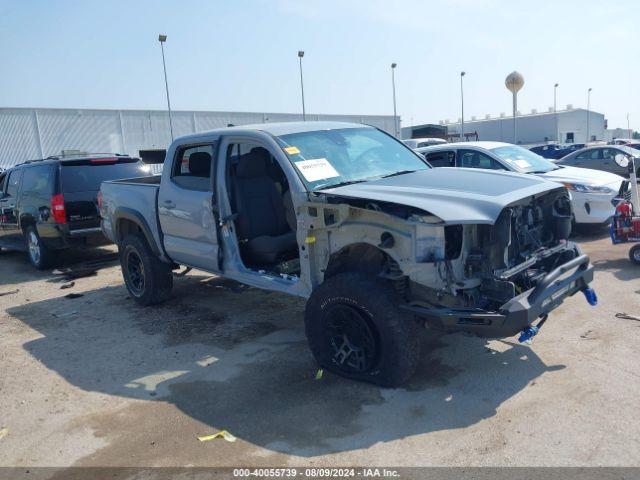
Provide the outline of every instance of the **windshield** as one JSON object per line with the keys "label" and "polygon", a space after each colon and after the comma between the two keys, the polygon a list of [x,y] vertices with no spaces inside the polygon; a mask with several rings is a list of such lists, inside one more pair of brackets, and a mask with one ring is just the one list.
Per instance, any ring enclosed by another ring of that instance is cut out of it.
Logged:
{"label": "windshield", "polygon": [[552,162],[531,151],[519,146],[513,145],[508,146],[503,146],[490,149],[490,151],[496,155],[510,167],[516,171],[526,173],[543,173],[560,168]]}
{"label": "windshield", "polygon": [[364,127],[306,132],[284,135],[278,137],[284,151],[300,173],[305,184],[311,190],[324,188],[418,170],[424,170],[430,168],[428,164],[410,149],[390,136],[376,129]]}
{"label": "windshield", "polygon": [[627,154],[632,156],[636,158],[640,157],[640,151],[635,148],[627,147],[629,146],[616,146],[617,149],[621,150]]}

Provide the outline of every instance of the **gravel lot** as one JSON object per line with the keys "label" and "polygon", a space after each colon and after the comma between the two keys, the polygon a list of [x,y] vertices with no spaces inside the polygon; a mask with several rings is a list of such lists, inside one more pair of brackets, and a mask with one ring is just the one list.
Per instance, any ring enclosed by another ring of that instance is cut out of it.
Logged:
{"label": "gravel lot", "polygon": [[[595,287],[601,304],[591,309],[580,294],[573,297],[552,315],[531,347],[519,345],[516,339],[489,342],[460,334],[445,336],[424,331],[425,353],[420,370],[407,388],[392,390],[347,381],[326,373],[316,381],[316,367],[304,341],[303,300],[256,290],[197,271],[175,281],[173,300],[159,307],[142,309],[128,297],[110,247],[63,256],[66,264],[104,260],[95,276],[75,279],[73,288],[60,289],[65,281],[59,275],[31,270],[23,253],[0,253],[0,410],[0,426],[10,429],[0,441],[0,466],[304,466],[308,465],[569,466],[637,466],[640,462],[639,381],[640,321],[616,318],[618,312],[640,315],[640,270],[627,260],[628,245],[612,246],[604,231],[577,237],[597,268]],[[201,443],[196,437],[224,429],[237,437],[235,444],[219,439]],[[83,295],[66,299],[68,293]]]}

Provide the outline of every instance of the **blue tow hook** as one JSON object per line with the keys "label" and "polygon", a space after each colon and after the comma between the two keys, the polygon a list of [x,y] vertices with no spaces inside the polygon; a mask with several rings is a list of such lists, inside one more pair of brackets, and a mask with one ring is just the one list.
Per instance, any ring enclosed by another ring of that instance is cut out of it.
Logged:
{"label": "blue tow hook", "polygon": [[588,303],[592,306],[596,306],[597,304],[597,296],[595,291],[591,288],[588,287],[582,290],[582,291]]}
{"label": "blue tow hook", "polygon": [[523,329],[518,339],[520,343],[524,343],[528,345],[531,345],[533,337],[537,335],[544,324],[547,321],[548,315],[545,315],[541,317],[539,322],[535,325],[531,325]]}
{"label": "blue tow hook", "polygon": [[539,327],[535,326],[530,326],[526,328],[521,332],[521,333],[518,340],[520,343],[531,344],[532,342],[533,337],[540,331]]}

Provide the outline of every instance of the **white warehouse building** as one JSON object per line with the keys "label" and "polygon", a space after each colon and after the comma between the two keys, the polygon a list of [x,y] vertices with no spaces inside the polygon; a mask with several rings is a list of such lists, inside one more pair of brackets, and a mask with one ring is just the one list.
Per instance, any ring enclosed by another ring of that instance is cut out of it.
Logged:
{"label": "white warehouse building", "polygon": [[[71,150],[95,153],[121,153],[138,156],[140,150],[166,149],[171,140],[167,111],[147,110],[52,109],[48,108],[0,108],[0,167],[5,168],[30,159],[43,158]],[[302,120],[302,114],[243,112],[189,111],[172,111],[174,137],[233,125]],[[363,123],[375,126],[393,134],[396,129],[393,116],[306,114],[307,120],[325,120]]]}
{"label": "white warehouse building", "polygon": [[[517,143],[525,145],[541,144],[548,142],[571,143],[587,143],[587,128],[590,141],[600,141],[605,140],[605,131],[607,123],[603,114],[568,105],[566,109],[560,110],[554,113],[552,108],[545,112],[540,112],[533,110],[529,113],[518,113],[516,118],[517,126]],[[501,141],[514,143],[513,116],[502,113],[497,117],[492,117],[488,115],[481,119],[475,117],[465,118],[464,125],[465,137],[470,140],[475,140],[477,135],[477,140]],[[440,121],[441,126],[446,127],[449,138],[459,138],[461,125],[459,118],[456,122]],[[402,135],[407,138],[411,138],[411,132],[405,128]]]}

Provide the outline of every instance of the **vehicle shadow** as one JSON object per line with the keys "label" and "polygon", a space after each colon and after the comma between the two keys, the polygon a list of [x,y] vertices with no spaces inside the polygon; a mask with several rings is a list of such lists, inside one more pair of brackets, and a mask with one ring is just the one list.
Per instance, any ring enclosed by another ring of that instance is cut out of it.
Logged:
{"label": "vehicle shadow", "polygon": [[[424,334],[424,354],[417,374],[406,388],[388,389],[346,380],[325,372],[317,381],[317,368],[305,343],[303,327],[303,300],[241,286],[235,282],[193,274],[176,281],[174,299],[154,308],[135,307],[122,286],[100,288],[72,301],[63,297],[10,308],[7,312],[43,335],[23,346],[36,359],[78,388],[129,398],[170,403],[190,417],[215,429],[227,429],[240,439],[276,452],[306,456],[353,450],[417,434],[469,426],[494,415],[498,407],[544,373],[562,369],[562,365],[548,366],[528,347],[501,341],[488,342],[465,335]],[[118,436],[124,442],[141,426],[133,421]]]}
{"label": "vehicle shadow", "polygon": [[625,281],[638,278],[640,271],[640,267],[632,263],[626,255],[625,257],[612,259],[604,259],[594,260],[592,263],[597,270],[612,273],[617,279]]}
{"label": "vehicle shadow", "polygon": [[583,242],[594,241],[602,239],[609,236],[609,225],[587,225],[574,225],[572,229],[571,240],[578,242]]}
{"label": "vehicle shadow", "polygon": [[51,272],[83,269],[85,275],[90,274],[89,270],[98,270],[113,265],[117,263],[115,246],[106,246],[102,247],[86,247],[70,249],[57,252],[57,260],[54,266],[48,270],[39,271],[31,265],[25,252],[1,250],[0,255],[0,265],[2,269],[0,276],[0,286],[21,283],[22,284],[44,279],[54,282],[69,280],[65,275],[56,275]]}

